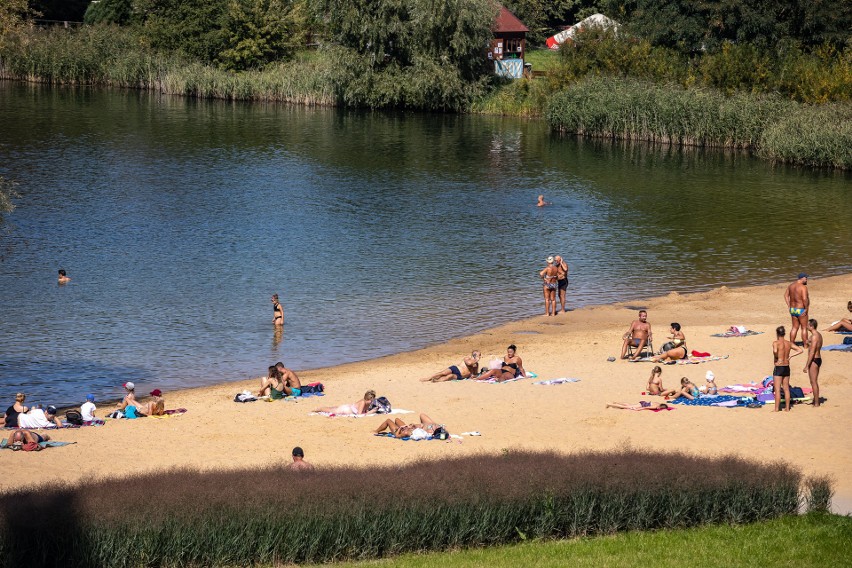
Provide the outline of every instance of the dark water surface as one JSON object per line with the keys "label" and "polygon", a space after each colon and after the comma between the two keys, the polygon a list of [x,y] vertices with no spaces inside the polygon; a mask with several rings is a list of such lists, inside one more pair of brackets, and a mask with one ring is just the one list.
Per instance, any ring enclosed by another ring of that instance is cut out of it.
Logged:
{"label": "dark water surface", "polygon": [[[491,117],[374,113],[187,100],[133,92],[49,88],[0,82],[0,174],[18,181],[21,197],[0,235],[0,406],[11,404],[15,391],[24,391],[34,403],[80,403],[88,391],[101,398],[119,396],[122,382],[133,379],[143,391],[202,385],[259,375],[277,359],[299,370],[407,351],[544,311],[537,274],[548,254],[563,253],[571,267],[570,303],[573,307],[716,287],[789,281],[802,269],[819,278],[852,270],[852,178],[847,174],[781,169],[742,155],[618,146],[552,136],[543,123]],[[283,335],[273,333],[270,293],[281,293],[287,316]],[[73,282],[58,287],[56,269],[65,267]],[[541,209],[532,206],[540,192],[555,205]]]}

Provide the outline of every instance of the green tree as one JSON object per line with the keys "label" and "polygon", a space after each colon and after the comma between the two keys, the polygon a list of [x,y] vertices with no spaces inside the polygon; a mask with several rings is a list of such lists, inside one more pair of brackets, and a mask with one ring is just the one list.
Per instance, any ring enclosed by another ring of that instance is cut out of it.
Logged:
{"label": "green tree", "polygon": [[224,68],[239,70],[262,66],[268,63],[285,57],[304,44],[308,26],[304,4],[290,2],[286,0],[231,0],[228,5],[226,21],[224,30],[226,34],[225,47],[219,55],[219,60]]}
{"label": "green tree", "polygon": [[85,13],[83,21],[87,24],[112,24],[123,25],[128,23],[132,20],[133,9],[132,0],[99,0],[101,1],[91,3]]}
{"label": "green tree", "polygon": [[0,3],[0,48],[3,48],[13,35],[24,26],[27,18],[34,15],[39,15],[31,11],[28,5],[28,0],[2,0]]}
{"label": "green tree", "polygon": [[135,9],[144,23],[142,32],[155,49],[178,53],[205,63],[212,63],[227,46],[225,28],[227,16],[227,0],[136,0]]}
{"label": "green tree", "polygon": [[597,0],[508,0],[503,4],[511,11],[529,28],[528,41],[538,45],[543,44],[546,38],[559,32],[563,27],[572,25],[583,18],[600,11]]}

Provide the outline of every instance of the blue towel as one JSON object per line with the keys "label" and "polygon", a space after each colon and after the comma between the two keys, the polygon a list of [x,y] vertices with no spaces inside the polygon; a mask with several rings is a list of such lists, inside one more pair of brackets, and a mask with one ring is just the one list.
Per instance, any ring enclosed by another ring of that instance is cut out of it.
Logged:
{"label": "blue towel", "polygon": [[679,404],[693,406],[710,406],[721,402],[736,401],[740,407],[750,402],[759,402],[749,397],[742,397],[727,395],[704,395],[692,400],[684,398],[678,398],[668,402],[672,404]]}
{"label": "blue towel", "polygon": [[822,347],[822,351],[835,351],[848,352],[852,352],[852,345],[846,345],[840,344],[838,345],[830,345]]}

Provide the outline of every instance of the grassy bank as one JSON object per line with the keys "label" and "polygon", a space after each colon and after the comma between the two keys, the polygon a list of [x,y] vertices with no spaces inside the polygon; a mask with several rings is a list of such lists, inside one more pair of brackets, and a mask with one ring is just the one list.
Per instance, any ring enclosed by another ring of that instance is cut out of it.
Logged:
{"label": "grassy bank", "polygon": [[804,105],[776,97],[741,94],[726,96],[717,91],[702,89],[686,89],[673,85],[663,86],[632,79],[588,78],[553,95],[549,100],[545,115],[553,130],[587,136],[723,148],[747,148],[772,161],[805,165],[852,169],[852,106],[840,103],[817,106]]}
{"label": "grassy bank", "polygon": [[852,545],[852,518],[826,514],[811,514],[803,516],[789,516],[769,521],[739,526],[715,526],[680,530],[621,534],[616,536],[566,541],[529,542],[517,545],[443,553],[408,555],[382,561],[352,563],[347,566],[384,566],[400,568],[428,568],[433,566],[514,568],[518,566],[596,568],[602,566],[613,568],[652,566],[663,568],[726,568],[734,566],[821,568],[846,565]]}
{"label": "grassy bank", "polygon": [[[534,538],[566,538],[640,530],[670,529],[709,524],[751,523],[795,513],[803,499],[809,509],[827,509],[831,490],[826,480],[803,481],[800,472],[782,463],[760,464],[737,458],[706,459],[674,453],[660,454],[627,450],[566,456],[551,453],[507,452],[501,456],[481,456],[369,470],[339,469],[298,473],[285,468],[207,473],[179,470],[127,479],[99,481],[75,488],[44,488],[0,495],[0,556],[8,566],[33,564],[48,566],[248,565],[257,563],[320,562],[374,558],[415,551],[432,551],[506,544]],[[665,484],[660,483],[660,471],[667,471]]]}

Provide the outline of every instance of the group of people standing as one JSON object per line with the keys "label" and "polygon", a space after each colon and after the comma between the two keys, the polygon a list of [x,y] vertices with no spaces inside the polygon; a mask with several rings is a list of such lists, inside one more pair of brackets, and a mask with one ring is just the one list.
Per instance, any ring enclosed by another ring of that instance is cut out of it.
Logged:
{"label": "group of people standing", "polygon": [[546,260],[547,266],[538,273],[543,282],[543,290],[545,305],[545,314],[549,316],[558,314],[560,305],[563,313],[566,311],[566,299],[568,284],[568,277],[569,269],[567,264],[559,254],[554,256],[548,256]]}

